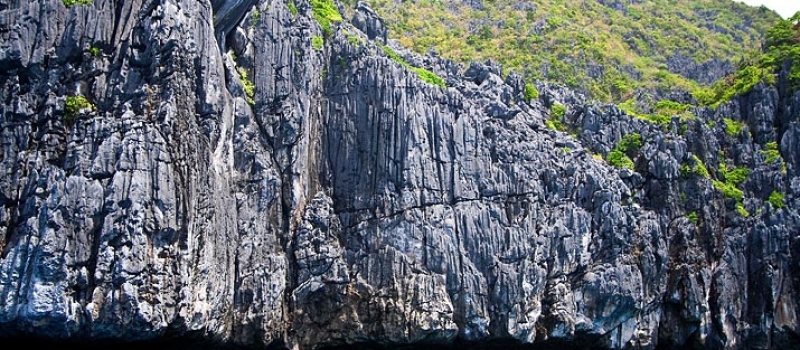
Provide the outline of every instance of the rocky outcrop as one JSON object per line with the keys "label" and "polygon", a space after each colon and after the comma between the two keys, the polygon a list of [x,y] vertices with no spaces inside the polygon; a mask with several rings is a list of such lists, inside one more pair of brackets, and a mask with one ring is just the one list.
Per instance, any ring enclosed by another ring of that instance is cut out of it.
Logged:
{"label": "rocky outcrop", "polygon": [[710,85],[718,80],[723,78],[735,70],[735,65],[727,59],[715,58],[700,63],[696,62],[694,58],[685,56],[679,52],[675,51],[666,61],[667,69],[673,73],[678,74],[698,82],[703,85]]}
{"label": "rocky outcrop", "polygon": [[[490,62],[463,67],[431,55],[419,57],[384,39],[383,22],[362,5],[349,23],[333,21],[330,35],[321,29],[308,2],[157,0],[127,1],[95,0],[93,4],[65,7],[61,1],[1,1],[0,88],[0,336],[102,341],[196,339],[215,344],[304,349],[345,346],[524,344],[613,349],[664,349],[701,346],[711,349],[779,349],[797,346],[798,169],[800,96],[784,86],[763,86],[716,109],[697,109],[695,119],[656,125],[624,115],[616,106],[596,104],[566,89],[540,84],[541,99],[525,100],[525,81]],[[634,169],[612,167],[605,160],[627,135],[640,134],[643,144],[625,150]],[[744,180],[733,185],[743,195],[726,198],[719,185],[732,182],[734,168],[750,169]],[[567,106],[562,121],[573,135],[547,128],[555,103]],[[445,88],[419,77],[442,76]],[[84,96],[91,105],[78,106],[76,96]],[[743,128],[728,134],[728,124]],[[702,161],[709,177],[697,169]]]}

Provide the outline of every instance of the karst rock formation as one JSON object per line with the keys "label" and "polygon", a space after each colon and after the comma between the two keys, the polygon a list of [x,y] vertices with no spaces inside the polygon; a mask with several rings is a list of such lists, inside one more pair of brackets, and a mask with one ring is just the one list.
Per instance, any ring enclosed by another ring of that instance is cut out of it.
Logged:
{"label": "karst rock formation", "polygon": [[[695,120],[658,125],[628,116],[615,105],[598,103],[562,87],[538,82],[539,98],[526,98],[525,80],[489,61],[462,66],[435,55],[415,55],[387,36],[387,26],[365,3],[322,26],[307,0],[101,0],[69,6],[58,0],[0,0],[0,336],[6,338],[135,341],[181,338],[258,348],[316,349],[340,346],[473,345],[497,343],[582,349],[788,349],[800,346],[800,258],[800,98],[782,78],[774,86],[763,85],[716,108],[697,108]],[[614,167],[602,159],[634,132],[642,141],[631,154],[634,169]],[[727,196],[714,185],[723,169],[748,168],[739,199]],[[565,105],[564,133],[547,127],[553,105]],[[444,87],[419,77],[426,72],[442,78]],[[744,129],[731,135],[725,121],[740,122]],[[768,157],[769,145],[777,145],[778,159]],[[75,109],[78,95],[87,103]],[[777,192],[783,202],[767,200]]]}

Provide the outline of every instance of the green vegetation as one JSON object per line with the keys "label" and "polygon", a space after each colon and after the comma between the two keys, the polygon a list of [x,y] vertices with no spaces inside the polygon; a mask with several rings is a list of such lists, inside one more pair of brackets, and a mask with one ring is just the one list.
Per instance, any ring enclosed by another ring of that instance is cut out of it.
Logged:
{"label": "green vegetation", "polygon": [[686,215],[686,218],[695,224],[695,225],[698,224],[699,220],[698,216],[696,212],[692,211]]}
{"label": "green vegetation", "polygon": [[524,88],[524,98],[527,102],[528,101],[539,98],[539,92],[537,88],[532,84],[531,83],[527,83]]}
{"label": "green vegetation", "polygon": [[434,73],[426,69],[412,66],[388,46],[378,43],[378,46],[381,47],[384,52],[389,58],[398,63],[417,74],[419,78],[426,82],[430,84],[435,85],[442,87],[446,87],[445,81],[440,77]]}
{"label": "green vegetation", "polygon": [[564,125],[560,119],[552,115],[551,115],[549,119],[545,120],[545,126],[550,129],[558,131],[565,132],[567,131],[567,127]]}
{"label": "green vegetation", "polygon": [[695,155],[692,155],[692,159],[694,162],[693,171],[698,175],[705,178],[709,178],[710,176],[708,171],[701,159]]}
{"label": "green vegetation", "polygon": [[608,153],[607,159],[608,163],[615,167],[622,168],[627,168],[633,170],[635,165],[631,159],[626,155],[622,151],[614,150]]}
{"label": "green vegetation", "polygon": [[782,162],[782,157],[778,149],[777,142],[769,142],[765,145],[765,149],[760,152],[766,156],[765,163],[771,163],[775,161],[780,159]]}
{"label": "green vegetation", "polygon": [[[461,62],[496,60],[506,69],[518,72],[528,81],[544,80],[564,84],[588,93],[591,97],[604,102],[623,102],[641,91],[668,91],[679,89],[692,92],[701,88],[697,82],[670,71],[668,65],[676,65],[670,58],[676,53],[699,65],[714,58],[738,59],[744,51],[759,49],[764,33],[781,19],[777,14],[765,8],[757,8],[727,0],[659,0],[636,2],[616,2],[614,6],[606,6],[600,1],[539,0],[532,6],[521,6],[518,0],[494,0],[482,2],[480,10],[461,2],[452,3],[433,0],[406,2],[383,0],[369,0],[369,4],[386,20],[391,36],[418,53],[423,54],[432,48],[446,57]],[[346,11],[353,11],[358,0],[344,0]]]}
{"label": "green vegetation", "polygon": [[257,8],[255,8],[252,14],[250,25],[251,28],[255,28],[260,18],[261,14],[260,10]]}
{"label": "green vegetation", "polygon": [[559,103],[555,103],[551,106],[550,111],[550,113],[551,117],[560,119],[561,118],[565,115],[566,111],[566,107],[563,105]]}
{"label": "green vegetation", "polygon": [[721,162],[718,170],[718,174],[723,181],[715,180],[712,182],[714,187],[721,192],[722,192],[724,197],[736,199],[737,205],[737,210],[742,216],[746,217],[750,215],[745,209],[743,205],[744,192],[739,187],[747,178],[749,174],[749,169],[745,168],[736,168],[729,170],[724,162]]}
{"label": "green vegetation", "polygon": [[362,39],[355,35],[350,35],[347,37],[350,44],[351,45],[357,47],[361,46],[363,44]]}
{"label": "green vegetation", "polygon": [[680,121],[685,122],[696,119],[690,110],[693,106],[688,104],[684,104],[669,100],[659,100],[650,111],[643,111],[636,107],[637,104],[633,97],[619,104],[619,107],[623,110],[630,116],[649,122],[653,124],[665,126],[672,121],[673,116],[678,116]]}
{"label": "green vegetation", "polygon": [[743,130],[744,126],[745,125],[741,122],[736,121],[729,118],[724,118],[725,127],[726,133],[730,136],[736,136],[740,135]]}
{"label": "green vegetation", "polygon": [[424,81],[430,84],[442,87],[442,88],[446,87],[445,81],[440,77],[433,72],[429,70],[420,67],[408,66],[413,71]]}
{"label": "green vegetation", "polygon": [[90,55],[94,57],[99,57],[101,53],[101,49],[99,47],[95,46],[91,46],[88,51],[89,51]]}
{"label": "green vegetation", "polygon": [[642,139],[640,133],[631,133],[623,136],[623,137],[617,144],[615,148],[625,153],[633,153],[638,152],[642,145]]}
{"label": "green vegetation", "polygon": [[729,183],[717,180],[713,180],[713,186],[718,190],[723,193],[724,197],[729,198],[734,198],[738,202],[743,200],[743,191],[737,188],[733,185]]}
{"label": "green vegetation", "polygon": [[331,24],[342,21],[343,18],[332,0],[311,0],[311,4],[313,16],[322,28],[323,34],[327,37],[332,34]]}
{"label": "green vegetation", "polygon": [[735,168],[729,171],[723,162],[718,169],[719,173],[726,182],[738,187],[742,183],[747,179],[750,170],[746,168]]}
{"label": "green vegetation", "polygon": [[610,165],[620,168],[627,168],[633,170],[635,166],[634,161],[629,157],[638,152],[642,145],[642,139],[640,134],[636,133],[632,133],[624,136],[615,146],[614,150],[608,153],[606,160]]}
{"label": "green vegetation", "polygon": [[769,196],[767,200],[773,207],[779,209],[784,207],[785,205],[784,198],[784,194],[780,192],[773,190],[773,191]]}
{"label": "green vegetation", "polygon": [[718,106],[720,103],[728,101],[735,96],[749,92],[754,86],[760,82],[764,82],[768,84],[774,84],[775,80],[774,76],[769,69],[752,66],[745,66],[734,73],[730,76],[715,82],[711,87],[703,88],[699,88],[693,91],[693,95],[699,104],[714,107]]}
{"label": "green vegetation", "polygon": [[322,50],[322,49],[324,42],[323,38],[319,36],[313,36],[311,39],[311,43],[313,48],[318,51]]}
{"label": "green vegetation", "polygon": [[743,217],[747,217],[750,215],[748,211],[745,209],[743,204],[741,203],[737,203],[736,208],[737,212]]}
{"label": "green vegetation", "polygon": [[88,109],[93,111],[97,108],[83,96],[77,95],[73,96],[67,96],[65,102],[65,118],[70,121],[75,119],[79,114],[82,110]]}
{"label": "green vegetation", "polygon": [[552,130],[567,132],[567,127],[563,123],[561,119],[566,113],[566,108],[563,104],[555,103],[550,107],[549,118],[544,122],[545,126]]}
{"label": "green vegetation", "polygon": [[691,159],[692,165],[687,164],[683,164],[680,169],[681,174],[683,177],[687,177],[691,174],[694,174],[704,178],[710,178],[710,175],[705,165],[701,159],[695,155],[692,155],[690,159]]}
{"label": "green vegetation", "polygon": [[91,5],[93,2],[93,0],[62,0],[63,4],[67,7],[70,7],[76,5]]}
{"label": "green vegetation", "polygon": [[237,67],[236,70],[239,75],[240,80],[242,83],[244,92],[245,92],[247,102],[251,105],[255,104],[254,98],[255,88],[254,84],[248,77],[247,71],[242,67]]}
{"label": "green vegetation", "polygon": [[294,2],[289,2],[287,5],[290,12],[293,16],[296,16],[298,14],[298,10]]}
{"label": "green vegetation", "polygon": [[762,82],[770,85],[775,84],[775,75],[783,68],[784,64],[788,64],[789,70],[788,80],[793,89],[800,87],[800,44],[800,26],[795,25],[800,19],[800,11],[787,20],[780,19],[766,33],[763,50],[754,50],[743,58],[739,63],[738,70],[729,76],[715,83],[711,87],[695,90],[693,94],[700,104],[714,107],[723,102],[730,100],[733,96],[749,92],[755,85]]}
{"label": "green vegetation", "polygon": [[787,20],[782,20],[767,32],[765,43],[766,49],[760,63],[762,67],[769,69],[777,70],[785,63],[789,63],[789,74],[788,79],[793,88],[800,88],[800,28],[797,24],[800,20],[800,12],[798,12]]}

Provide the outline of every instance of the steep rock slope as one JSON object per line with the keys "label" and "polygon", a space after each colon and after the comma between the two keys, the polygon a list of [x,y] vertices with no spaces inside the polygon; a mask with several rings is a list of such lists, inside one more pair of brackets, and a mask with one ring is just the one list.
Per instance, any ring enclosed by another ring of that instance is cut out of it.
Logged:
{"label": "steep rock slope", "polygon": [[[702,346],[712,349],[790,348],[797,345],[797,160],[799,96],[784,86],[763,86],[714,110],[698,110],[698,119],[683,128],[678,117],[664,129],[627,116],[614,106],[595,104],[568,90],[540,84],[541,99],[525,99],[525,81],[490,62],[463,67],[433,56],[417,57],[386,39],[385,24],[367,6],[358,6],[351,25],[325,10],[325,2],[95,0],[91,5],[65,7],[61,1],[2,1],[0,172],[0,336],[129,341],[178,337],[240,345],[313,349],[327,346],[480,343],[496,341],[609,349]],[[642,144],[627,150],[634,169],[617,169],[602,160],[633,132],[641,135]],[[722,162],[752,169],[744,181],[731,184],[743,194],[729,199],[714,184],[729,184]],[[546,128],[557,104],[565,106],[562,121],[575,135]],[[710,166],[710,177],[697,176],[698,158]],[[780,162],[765,156],[769,142],[775,142]],[[726,118],[742,126],[733,136],[726,133]],[[776,190],[782,202],[766,200]]]}

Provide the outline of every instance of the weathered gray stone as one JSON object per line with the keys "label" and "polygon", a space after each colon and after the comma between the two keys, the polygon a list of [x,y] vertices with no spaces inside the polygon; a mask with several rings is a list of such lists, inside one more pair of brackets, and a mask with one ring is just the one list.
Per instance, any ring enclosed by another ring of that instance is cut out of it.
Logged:
{"label": "weathered gray stone", "polygon": [[[616,106],[595,103],[568,89],[538,82],[541,98],[525,101],[523,79],[490,61],[463,68],[432,53],[422,58],[386,39],[386,25],[364,3],[358,6],[351,23],[335,23],[328,37],[315,22],[308,1],[296,1],[297,15],[283,1],[97,0],[91,5],[66,8],[60,1],[0,1],[0,297],[0,336],[125,341],[176,337],[218,344],[313,349],[328,346],[383,346],[503,343],[627,349],[702,347],[710,349],[786,349],[798,346],[798,211],[800,148],[800,96],[783,84],[762,86],[715,109],[696,108],[696,119],[657,125],[628,116]],[[640,133],[643,145],[626,151],[635,168],[618,170],[603,161],[626,135]],[[714,182],[736,167],[750,169],[739,199],[725,198]],[[414,71],[386,56],[379,43],[391,46],[408,64],[437,73],[448,84],[444,88],[423,82]],[[555,102],[567,107],[562,121],[574,136],[545,127]],[[95,105],[74,115],[65,110],[68,96],[82,95]],[[726,134],[725,118],[744,123],[742,134]],[[768,142],[776,142],[781,158],[767,162]],[[694,169],[696,157],[708,168],[708,179]],[[767,200],[774,191],[783,194],[783,205]],[[325,37],[321,50],[311,45],[314,36]],[[250,81],[254,87],[253,104],[248,103]]]}

